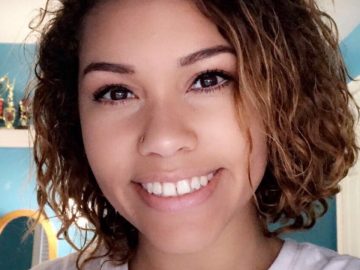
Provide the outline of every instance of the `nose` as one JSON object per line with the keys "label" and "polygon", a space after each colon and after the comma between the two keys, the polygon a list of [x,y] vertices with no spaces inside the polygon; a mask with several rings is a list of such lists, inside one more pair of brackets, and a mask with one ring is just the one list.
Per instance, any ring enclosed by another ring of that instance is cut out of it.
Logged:
{"label": "nose", "polygon": [[167,107],[158,108],[150,111],[146,117],[145,127],[143,130],[143,134],[138,142],[139,146],[138,148],[141,155],[146,156],[150,155],[164,157],[170,157],[175,155],[180,152],[188,152],[194,150],[197,144],[197,139],[196,132],[191,127],[189,119],[183,116],[184,114],[174,108],[169,108],[172,106],[165,106]]}

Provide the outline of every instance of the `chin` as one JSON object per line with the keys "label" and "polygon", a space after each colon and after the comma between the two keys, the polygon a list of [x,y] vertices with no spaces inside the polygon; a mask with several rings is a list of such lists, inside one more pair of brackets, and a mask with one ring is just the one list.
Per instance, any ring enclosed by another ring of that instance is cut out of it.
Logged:
{"label": "chin", "polygon": [[155,235],[150,235],[147,237],[147,241],[150,241],[151,245],[163,253],[178,254],[187,254],[196,253],[200,252],[210,246],[214,242],[216,241],[216,234],[204,229],[203,227],[199,229],[189,230],[186,231],[177,229],[172,232],[160,233],[161,236]]}

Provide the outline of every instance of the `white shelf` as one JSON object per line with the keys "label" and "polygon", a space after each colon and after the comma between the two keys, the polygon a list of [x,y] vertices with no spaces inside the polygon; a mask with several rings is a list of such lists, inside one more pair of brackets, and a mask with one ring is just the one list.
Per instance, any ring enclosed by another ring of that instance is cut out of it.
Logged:
{"label": "white shelf", "polygon": [[27,129],[12,129],[0,128],[0,147],[4,148],[29,148],[33,147],[33,142]]}

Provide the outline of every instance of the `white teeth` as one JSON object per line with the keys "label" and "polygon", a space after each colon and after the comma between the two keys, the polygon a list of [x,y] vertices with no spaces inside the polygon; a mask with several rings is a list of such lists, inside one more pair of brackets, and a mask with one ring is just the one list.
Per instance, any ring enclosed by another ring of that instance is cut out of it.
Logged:
{"label": "white teeth", "polygon": [[175,196],[177,195],[176,188],[175,184],[173,183],[163,183],[163,186],[162,195],[166,197],[171,196]]}
{"label": "white teeth", "polygon": [[179,196],[193,192],[200,189],[200,188],[205,187],[214,176],[214,173],[210,173],[205,176],[195,176],[190,179],[183,179],[175,183],[171,182],[161,182],[147,183],[141,184],[144,189],[150,194],[154,194],[158,196],[165,197],[175,196]]}
{"label": "white teeth", "polygon": [[181,195],[186,194],[191,192],[191,188],[188,180],[184,179],[185,180],[182,180],[176,183],[176,186],[178,195]]}
{"label": "white teeth", "polygon": [[192,177],[191,180],[191,188],[194,190],[196,190],[200,189],[201,186],[199,177]]}
{"label": "white teeth", "polygon": [[162,186],[159,182],[155,182],[154,184],[153,182],[153,193],[156,195],[161,195],[162,193]]}
{"label": "white teeth", "polygon": [[201,176],[200,178],[200,182],[201,186],[206,186],[208,183],[208,177],[206,176]]}
{"label": "white teeth", "polygon": [[146,186],[146,188],[149,193],[153,193],[153,184],[151,183],[147,183]]}

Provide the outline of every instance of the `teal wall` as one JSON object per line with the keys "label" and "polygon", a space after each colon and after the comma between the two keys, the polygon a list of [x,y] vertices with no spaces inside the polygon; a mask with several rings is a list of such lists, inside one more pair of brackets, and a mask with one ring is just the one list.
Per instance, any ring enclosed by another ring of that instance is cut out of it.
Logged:
{"label": "teal wall", "polygon": [[[0,216],[10,211],[21,209],[36,209],[34,175],[28,170],[32,167],[31,150],[23,148],[0,148]],[[16,102],[20,99],[25,86],[31,77],[31,68],[34,50],[34,45],[4,44],[0,44],[0,76],[8,73],[11,79],[16,78],[15,95]],[[307,241],[336,250],[336,214],[335,199],[329,201],[330,205],[329,211],[316,225],[313,229],[309,231],[286,235],[283,237],[290,237],[300,241]],[[360,24],[347,38],[343,40],[340,46],[347,66],[350,73],[353,77],[360,75]],[[59,243],[59,256],[63,256],[73,251],[71,247],[62,240]],[[53,218],[52,223],[55,228],[59,228],[59,224],[57,220]]]}
{"label": "teal wall", "polygon": [[21,217],[16,219],[10,223],[8,225],[0,235],[0,269],[22,270],[31,268],[32,262],[32,255],[33,235],[30,235],[23,240],[23,236],[26,231],[27,225],[27,218]]}
{"label": "teal wall", "polygon": [[280,237],[285,238],[291,238],[296,240],[299,242],[310,242],[322,246],[335,250],[337,250],[336,215],[336,200],[333,198],[328,200],[329,206],[329,210],[322,218],[318,220],[316,224],[311,230],[305,231],[301,231],[293,233],[285,234]]}
{"label": "teal wall", "polygon": [[25,208],[28,209],[37,209],[36,200],[34,178],[30,174],[29,169],[32,165],[31,160],[31,150],[27,148],[0,148],[0,172],[1,170],[0,179],[0,215],[6,214],[8,212]]}
{"label": "teal wall", "polygon": [[[37,209],[35,186],[34,168],[31,149],[25,148],[0,148],[0,217],[11,211],[22,209]],[[32,67],[33,63],[35,46],[32,44],[27,45],[13,44],[8,44],[0,43],[0,78],[7,73],[12,83],[15,78],[15,101],[16,106],[23,96],[24,89],[32,77]],[[58,240],[58,256],[64,256],[74,251],[64,240]],[[52,218],[51,223],[56,230],[60,225],[56,218]],[[3,121],[0,121],[0,129],[3,128]],[[48,210],[48,215],[53,216],[52,212]],[[0,262],[2,259],[0,252]]]}
{"label": "teal wall", "polygon": [[[12,211],[23,209],[28,209],[37,210],[35,187],[35,179],[33,171],[32,153],[31,149],[25,148],[0,148],[0,216]],[[58,256],[64,256],[74,251],[64,240],[58,240]],[[50,221],[55,231],[59,229],[60,225],[59,221],[54,216],[52,212],[48,208],[47,212],[50,217]],[[0,252],[0,262],[5,258],[6,260],[5,254]],[[0,267],[0,269],[8,269],[4,268]],[[71,234],[75,233],[73,230]]]}
{"label": "teal wall", "polygon": [[346,65],[351,76],[354,78],[360,75],[360,24],[341,42],[340,46]]}
{"label": "teal wall", "polygon": [[[15,93],[14,97],[16,106],[22,98],[25,87],[32,77],[33,72],[32,71],[33,60],[34,58],[35,45],[31,44],[24,45],[16,44],[8,44],[0,43],[0,77],[7,74],[9,77],[12,84],[15,78]],[[3,89],[1,89],[0,94],[4,97]],[[3,126],[3,121],[0,121],[0,126]]]}

